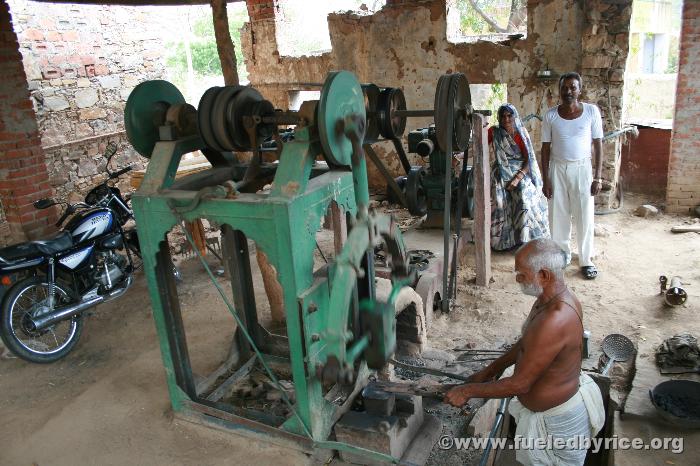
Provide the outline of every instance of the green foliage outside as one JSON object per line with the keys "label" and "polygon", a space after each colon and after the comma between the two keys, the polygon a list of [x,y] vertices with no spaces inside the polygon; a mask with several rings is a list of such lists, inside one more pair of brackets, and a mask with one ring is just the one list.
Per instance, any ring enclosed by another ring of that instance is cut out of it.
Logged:
{"label": "green foliage outside", "polygon": [[[212,17],[210,10],[207,14],[194,18],[191,24],[190,47],[195,80],[199,78],[213,76],[221,76],[222,72],[216,44]],[[235,9],[229,8],[228,12],[229,20],[229,29],[235,49],[237,68],[240,81],[247,80],[247,72],[244,65],[240,34],[240,29],[247,20],[247,13],[245,9]],[[183,39],[169,44],[169,55],[166,62],[168,68],[174,75],[173,80],[178,84],[185,83],[187,79],[187,72],[186,43]]]}
{"label": "green foliage outside", "polygon": [[[526,0],[472,0],[482,12],[500,27],[508,32],[526,32]],[[460,30],[462,34],[466,36],[485,35],[499,32],[492,27],[478,11],[474,8],[469,0],[456,0],[456,6],[459,12],[460,20]],[[509,24],[512,20],[513,25]]]}
{"label": "green foliage outside", "polygon": [[503,104],[507,102],[507,88],[506,84],[500,83],[491,84],[491,92],[489,97],[487,101],[487,109],[491,110],[492,113],[490,118],[491,122],[491,125],[497,125],[498,123],[497,112],[499,107]]}

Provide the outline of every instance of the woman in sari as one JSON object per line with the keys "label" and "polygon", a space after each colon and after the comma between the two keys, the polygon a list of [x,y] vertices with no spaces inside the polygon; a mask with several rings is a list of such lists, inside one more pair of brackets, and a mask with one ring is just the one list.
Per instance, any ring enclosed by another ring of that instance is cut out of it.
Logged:
{"label": "woman in sari", "polygon": [[549,236],[547,203],[541,191],[542,181],[535,154],[528,132],[524,127],[514,106],[507,103],[499,107],[498,114],[499,125],[489,128],[488,137],[492,159],[491,182],[492,188],[491,245],[494,250],[508,250],[534,239]]}

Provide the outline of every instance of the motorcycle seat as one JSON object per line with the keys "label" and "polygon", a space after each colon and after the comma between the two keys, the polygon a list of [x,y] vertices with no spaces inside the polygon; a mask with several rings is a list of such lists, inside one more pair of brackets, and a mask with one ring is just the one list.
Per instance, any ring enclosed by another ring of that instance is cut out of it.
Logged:
{"label": "motorcycle seat", "polygon": [[0,264],[5,265],[10,265],[25,259],[32,258],[41,255],[51,255],[69,248],[73,245],[72,235],[67,231],[61,231],[45,239],[21,243],[0,249]]}

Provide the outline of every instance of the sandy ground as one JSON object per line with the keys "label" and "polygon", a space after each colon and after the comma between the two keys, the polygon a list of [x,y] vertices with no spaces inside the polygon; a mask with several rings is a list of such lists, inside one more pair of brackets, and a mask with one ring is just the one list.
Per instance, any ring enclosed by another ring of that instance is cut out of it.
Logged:
{"label": "sandy ground", "polygon": [[[101,306],[87,322],[79,345],[67,359],[49,366],[33,365],[18,359],[0,359],[0,465],[142,464],[146,465],[271,464],[304,464],[308,459],[296,452],[257,442],[174,418],[169,404],[162,365],[144,278],[140,273],[132,290],[119,300]],[[666,215],[644,219],[633,216],[631,212],[642,199],[630,197],[621,213],[595,218],[610,234],[596,239],[600,275],[596,281],[583,281],[575,265],[566,270],[567,280],[584,305],[584,323],[592,333],[593,359],[597,358],[601,340],[611,332],[625,333],[634,341],[658,341],[685,330],[700,335],[700,322],[697,318],[700,299],[700,234],[670,234],[670,227],[689,219]],[[429,333],[430,346],[447,350],[469,343],[489,349],[514,340],[533,300],[522,294],[514,281],[512,253],[493,254],[494,281],[487,290],[468,284],[472,275],[469,253],[460,273],[457,302],[451,314],[435,318]],[[194,371],[205,375],[225,357],[234,322],[196,261],[181,264],[185,281],[179,289]],[[689,296],[686,307],[668,309],[658,294],[658,278],[661,274],[682,276]],[[264,302],[264,295],[258,290],[258,302]],[[694,463],[680,459],[676,464]]]}

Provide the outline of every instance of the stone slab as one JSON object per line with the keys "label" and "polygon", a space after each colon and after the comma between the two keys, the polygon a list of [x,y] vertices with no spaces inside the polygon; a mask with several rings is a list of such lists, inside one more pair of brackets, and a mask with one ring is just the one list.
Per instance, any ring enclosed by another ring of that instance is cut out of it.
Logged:
{"label": "stone slab", "polygon": [[654,357],[654,350],[656,345],[648,341],[640,341],[638,350],[635,361],[636,372],[632,383],[632,387],[622,411],[622,419],[633,417],[649,419],[657,419],[656,409],[651,403],[648,391],[660,383],[667,380],[678,379],[692,380],[700,382],[700,375],[694,374],[661,375],[656,365]]}

